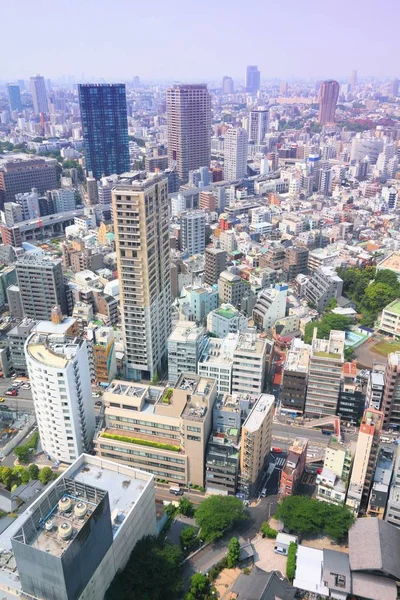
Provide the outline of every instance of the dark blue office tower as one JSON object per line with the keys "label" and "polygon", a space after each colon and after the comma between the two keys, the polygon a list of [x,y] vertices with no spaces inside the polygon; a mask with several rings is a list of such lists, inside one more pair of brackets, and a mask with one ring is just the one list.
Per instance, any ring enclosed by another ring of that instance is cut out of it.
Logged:
{"label": "dark blue office tower", "polygon": [[10,110],[13,111],[17,110],[18,112],[22,111],[22,105],[20,92],[20,88],[18,84],[10,83],[7,86]]}
{"label": "dark blue office tower", "polygon": [[126,93],[124,84],[79,84],[79,98],[84,140],[87,173],[92,172],[94,179],[113,174],[120,174],[130,170],[129,145],[127,119]]}

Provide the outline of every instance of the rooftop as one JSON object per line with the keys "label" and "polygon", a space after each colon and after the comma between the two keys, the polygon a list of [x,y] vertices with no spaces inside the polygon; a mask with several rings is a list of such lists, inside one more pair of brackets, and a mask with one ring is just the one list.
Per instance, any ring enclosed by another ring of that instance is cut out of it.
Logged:
{"label": "rooftop", "polygon": [[45,490],[23,515],[21,526],[13,536],[14,540],[37,548],[58,557],[62,556],[74,540],[77,534],[91,517],[93,512],[108,493],[113,533],[113,538],[117,536],[126,517],[140,497],[146,486],[154,479],[151,474],[96,457],[82,454],[55,482],[45,488]]}
{"label": "rooftop", "polygon": [[197,326],[195,322],[187,321],[178,321],[175,327],[169,337],[167,341],[176,342],[197,342],[198,339],[204,335],[204,327]]}
{"label": "rooftop", "polygon": [[82,345],[83,341],[80,339],[54,334],[48,334],[34,333],[27,341],[26,350],[30,355],[34,359],[39,363],[50,367],[54,367],[63,369],[67,367],[68,363],[74,358],[78,350]]}
{"label": "rooftop", "polygon": [[400,275],[400,251],[395,251],[388,256],[380,262],[377,266],[377,270],[386,269],[392,270],[398,275]]}
{"label": "rooftop", "polygon": [[390,312],[400,316],[400,299],[396,299],[384,308],[385,313],[386,312]]}
{"label": "rooftop", "polygon": [[284,368],[285,371],[294,371],[298,372],[307,373],[308,371],[311,346],[302,342],[299,338],[294,338],[290,349],[287,353]]}
{"label": "rooftop", "polygon": [[243,425],[243,426],[247,431],[252,432],[257,431],[263,422],[267,414],[271,411],[274,406],[275,400],[275,396],[268,394],[261,394]]}

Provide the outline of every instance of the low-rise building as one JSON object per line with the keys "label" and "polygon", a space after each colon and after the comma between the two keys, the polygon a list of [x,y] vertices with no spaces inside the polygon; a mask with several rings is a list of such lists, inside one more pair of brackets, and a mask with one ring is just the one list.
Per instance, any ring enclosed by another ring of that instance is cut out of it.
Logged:
{"label": "low-rise building", "polygon": [[366,407],[373,408],[377,410],[381,409],[384,390],[384,375],[385,369],[383,365],[379,369],[378,366],[374,366],[373,370],[370,371],[367,385],[366,398]]}
{"label": "low-rise building", "polygon": [[232,384],[233,354],[238,342],[239,333],[228,334],[225,338],[206,338],[202,353],[198,361],[197,368],[198,374],[207,377],[211,377],[217,381],[217,393],[231,393]]}
{"label": "low-rise building", "polygon": [[380,320],[379,326],[379,330],[389,334],[395,337],[400,336],[400,298],[392,302],[383,309]]}
{"label": "low-rise building", "polygon": [[286,313],[286,302],[288,287],[288,285],[276,284],[275,288],[266,289],[261,291],[256,302],[253,312],[253,319],[254,323],[259,330],[266,332],[271,330],[277,319],[283,318]]}
{"label": "low-rise building", "polygon": [[336,413],[342,420],[356,424],[357,424],[361,418],[365,408],[365,395],[361,385],[357,379],[357,365],[356,361],[344,363],[342,373],[342,379]]}
{"label": "low-rise building", "polygon": [[254,332],[239,333],[239,338],[233,354],[232,385],[232,392],[248,394],[257,397],[264,391],[265,380],[267,371],[267,362],[272,354],[273,344],[272,340],[260,337]]}
{"label": "low-rise building", "polygon": [[384,518],[387,503],[389,495],[389,488],[393,472],[393,466],[394,452],[388,448],[380,448],[376,466],[366,514],[369,517],[376,517],[380,519]]}
{"label": "low-rise building", "polygon": [[236,307],[240,306],[243,296],[245,296],[249,288],[248,282],[231,272],[226,270],[220,274],[218,281],[218,291],[220,303],[229,303]]}
{"label": "low-rise building", "polygon": [[184,321],[178,321],[168,339],[168,380],[172,383],[176,383],[181,373],[186,372],[196,372],[199,360],[208,339],[205,335],[205,328],[201,326],[197,326],[196,322]]}
{"label": "low-rise building", "polygon": [[339,298],[342,294],[343,288],[343,281],[331,267],[320,267],[314,272],[305,289],[305,299],[311,304],[320,312],[324,311],[330,300]]}
{"label": "low-rise building", "polygon": [[232,305],[227,303],[220,306],[220,307],[210,312],[207,317],[207,330],[218,338],[226,337],[229,333],[233,333],[248,330],[248,318],[236,308]]}
{"label": "low-rise building", "polygon": [[215,380],[190,373],[182,373],[174,386],[165,388],[145,384],[114,380],[104,394],[105,418],[105,428],[99,432],[94,441],[96,454],[101,456],[151,472],[156,478],[180,484],[190,483],[204,487],[205,460],[206,448],[212,428],[213,407],[217,396]]}
{"label": "low-rise building", "polygon": [[240,444],[240,428],[230,428],[223,432],[215,431],[211,434],[207,447],[206,460],[206,471],[205,475],[206,493],[211,494],[234,495],[236,492],[239,468]]}
{"label": "low-rise building", "polygon": [[283,468],[281,471],[279,487],[279,497],[282,498],[292,495],[295,491],[300,481],[305,469],[307,455],[308,439],[297,437],[291,445]]}
{"label": "low-rise building", "polygon": [[347,487],[344,481],[340,478],[331,470],[325,467],[324,467],[321,473],[317,475],[316,484],[317,482],[317,490],[316,499],[329,503],[343,506],[345,504]]}

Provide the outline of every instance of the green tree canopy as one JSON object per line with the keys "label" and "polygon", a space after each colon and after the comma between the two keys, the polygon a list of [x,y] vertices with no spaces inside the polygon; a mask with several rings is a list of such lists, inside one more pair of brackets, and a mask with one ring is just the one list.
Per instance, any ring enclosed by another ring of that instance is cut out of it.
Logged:
{"label": "green tree canopy", "polygon": [[44,466],[39,472],[39,481],[43,484],[45,485],[52,480],[53,476],[53,473],[50,467]]}
{"label": "green tree canopy", "polygon": [[180,566],[182,555],[178,547],[151,536],[146,536],[137,543],[124,570],[117,574],[106,593],[105,600],[177,600],[182,597],[182,582],[180,572]]}
{"label": "green tree canopy", "polygon": [[33,463],[29,465],[28,470],[29,475],[31,480],[37,480],[39,475],[39,468],[35,463],[34,465]]}
{"label": "green tree canopy", "polygon": [[193,504],[188,497],[185,496],[180,499],[178,509],[180,514],[190,517],[194,515],[194,506]]}
{"label": "green tree canopy", "polygon": [[240,545],[238,540],[236,537],[232,537],[229,543],[228,547],[227,560],[227,564],[228,568],[234,568],[237,564],[239,560],[240,552]]}
{"label": "green tree canopy", "polygon": [[307,496],[290,496],[281,501],[278,505],[275,517],[281,520],[288,529],[295,534],[304,535],[310,534],[315,535],[322,532],[336,541],[342,542],[346,537],[350,527],[354,521],[354,516],[346,506],[339,506],[330,504],[313,499]]}
{"label": "green tree canopy", "polygon": [[195,573],[192,577],[190,583],[190,588],[188,593],[185,597],[185,600],[210,600],[215,597],[212,593],[211,586],[210,582],[208,577],[200,573]]}
{"label": "green tree canopy", "polygon": [[196,510],[196,522],[200,528],[200,537],[205,540],[211,542],[219,538],[223,535],[224,530],[231,526],[236,522],[247,517],[242,501],[236,497],[230,496],[215,495],[205,499]]}
{"label": "green tree canopy", "polygon": [[187,551],[192,549],[196,545],[198,540],[196,528],[192,527],[187,527],[182,530],[180,537],[180,543],[183,550]]}
{"label": "green tree canopy", "polygon": [[335,330],[344,331],[350,329],[351,321],[349,318],[331,313],[325,313],[319,321],[308,323],[305,329],[304,341],[307,343],[311,343],[313,335],[314,328],[317,327],[317,337],[321,339],[325,338],[325,339],[329,338],[330,331]]}

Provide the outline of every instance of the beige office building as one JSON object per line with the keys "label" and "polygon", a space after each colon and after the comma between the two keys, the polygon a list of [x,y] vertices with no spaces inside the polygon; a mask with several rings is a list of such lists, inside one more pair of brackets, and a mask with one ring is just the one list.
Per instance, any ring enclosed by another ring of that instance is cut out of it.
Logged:
{"label": "beige office building", "polygon": [[171,331],[171,301],[168,199],[167,180],[157,174],[144,180],[134,181],[130,184],[117,184],[112,193],[115,239],[120,287],[120,298],[122,325],[125,344],[127,378],[137,380],[150,378],[161,369],[161,364],[166,354],[168,337]]}
{"label": "beige office building", "polygon": [[250,332],[244,332],[239,334],[238,342],[233,353],[232,380],[232,392],[247,394],[257,397],[263,392],[267,370],[267,363],[272,353],[273,344],[272,340],[259,337],[256,333]]}
{"label": "beige office building", "polygon": [[185,484],[204,485],[205,455],[208,439],[212,429],[212,413],[217,394],[216,380],[191,373],[183,373],[179,378],[174,387],[161,387],[131,382],[114,380],[109,388],[104,394],[105,416],[105,427],[94,440],[96,454],[153,473],[156,478],[177,484]]}
{"label": "beige office building", "polygon": [[245,494],[253,495],[259,485],[264,466],[270,452],[272,437],[272,429],[275,399],[273,395],[267,394],[261,394],[249,414],[242,427],[242,438],[240,458],[240,473],[239,486]]}
{"label": "beige office building", "polygon": [[177,84],[167,89],[167,126],[168,148],[168,161],[170,166],[176,164],[179,177],[184,182],[188,180],[189,171],[203,167],[209,167],[211,156],[211,97],[206,84]]}

